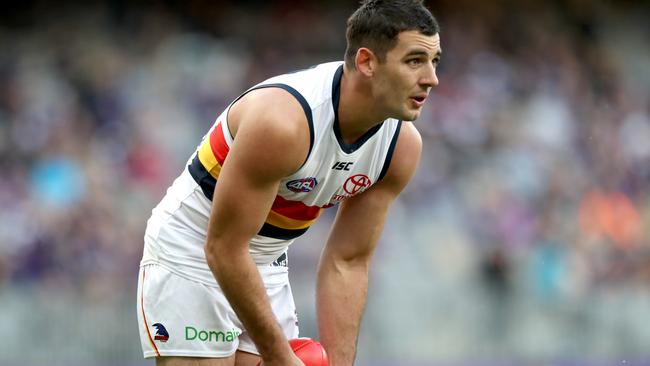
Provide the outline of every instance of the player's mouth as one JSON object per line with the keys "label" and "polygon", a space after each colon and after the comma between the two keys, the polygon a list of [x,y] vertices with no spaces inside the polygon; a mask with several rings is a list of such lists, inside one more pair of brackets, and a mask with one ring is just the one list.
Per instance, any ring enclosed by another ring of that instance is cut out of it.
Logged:
{"label": "player's mouth", "polygon": [[410,99],[414,105],[418,108],[421,108],[425,103],[427,96],[426,94],[422,95],[419,95],[410,97]]}

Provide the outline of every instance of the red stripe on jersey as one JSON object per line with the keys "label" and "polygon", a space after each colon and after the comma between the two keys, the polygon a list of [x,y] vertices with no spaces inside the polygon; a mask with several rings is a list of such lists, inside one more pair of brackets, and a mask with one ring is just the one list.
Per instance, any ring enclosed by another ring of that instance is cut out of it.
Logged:
{"label": "red stripe on jersey", "polygon": [[318,217],[322,208],[318,206],[308,206],[301,202],[297,201],[292,201],[285,199],[280,196],[277,196],[272,206],[271,210],[286,217],[297,220],[306,220],[304,221],[312,220]]}
{"label": "red stripe on jersey", "polygon": [[212,132],[210,136],[210,145],[213,153],[219,164],[222,166],[229,151],[229,147],[226,141],[223,133],[223,129],[220,122]]}

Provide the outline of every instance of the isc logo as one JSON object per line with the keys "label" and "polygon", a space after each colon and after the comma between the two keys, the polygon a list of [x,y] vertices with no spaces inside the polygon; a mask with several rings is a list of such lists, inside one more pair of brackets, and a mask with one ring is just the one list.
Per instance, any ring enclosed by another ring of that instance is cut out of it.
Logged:
{"label": "isc logo", "polygon": [[286,183],[286,187],[290,190],[297,193],[306,192],[310,192],[318,183],[315,177],[308,177],[310,178],[305,178],[293,180]]}
{"label": "isc logo", "polygon": [[331,169],[334,170],[341,170],[348,171],[350,170],[350,166],[353,165],[353,162],[336,162],[332,167]]}

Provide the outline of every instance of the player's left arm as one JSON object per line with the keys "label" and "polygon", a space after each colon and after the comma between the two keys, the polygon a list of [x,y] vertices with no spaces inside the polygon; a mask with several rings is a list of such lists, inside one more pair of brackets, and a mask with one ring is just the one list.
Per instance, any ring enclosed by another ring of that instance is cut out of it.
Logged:
{"label": "player's left arm", "polygon": [[378,240],[381,234],[388,209],[392,203],[413,176],[421,154],[421,137],[411,122],[404,122],[387,172],[383,179],[361,194],[344,201],[339,209],[329,238],[321,256],[317,278],[317,311],[320,340],[328,352],[331,366],[351,366],[354,360],[359,327],[367,296],[369,264]]}

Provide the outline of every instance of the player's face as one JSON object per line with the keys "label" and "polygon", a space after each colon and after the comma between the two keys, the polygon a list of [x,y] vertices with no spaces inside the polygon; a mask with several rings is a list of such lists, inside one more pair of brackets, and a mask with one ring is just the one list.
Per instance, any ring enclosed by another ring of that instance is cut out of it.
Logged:
{"label": "player's face", "polygon": [[439,35],[427,36],[417,31],[406,31],[399,34],[397,45],[387,53],[386,58],[377,68],[375,89],[380,105],[385,106],[390,117],[413,122],[419,116],[426,99],[432,87],[438,85],[436,70],[441,55],[440,40]]}

